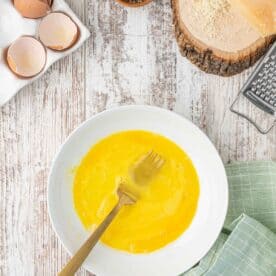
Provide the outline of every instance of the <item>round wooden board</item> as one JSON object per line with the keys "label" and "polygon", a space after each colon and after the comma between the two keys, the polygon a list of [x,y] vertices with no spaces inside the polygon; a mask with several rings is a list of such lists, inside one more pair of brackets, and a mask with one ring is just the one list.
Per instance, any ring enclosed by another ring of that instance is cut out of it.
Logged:
{"label": "round wooden board", "polygon": [[172,0],[173,16],[173,20],[175,28],[175,32],[176,38],[181,54],[189,59],[194,64],[198,66],[202,70],[208,73],[224,76],[229,76],[237,74],[253,65],[263,55],[264,55],[269,48],[276,39],[276,35],[265,38],[261,38],[247,48],[242,50],[237,53],[231,53],[212,48],[202,42],[193,36],[183,23],[180,17],[179,8],[179,0]]}

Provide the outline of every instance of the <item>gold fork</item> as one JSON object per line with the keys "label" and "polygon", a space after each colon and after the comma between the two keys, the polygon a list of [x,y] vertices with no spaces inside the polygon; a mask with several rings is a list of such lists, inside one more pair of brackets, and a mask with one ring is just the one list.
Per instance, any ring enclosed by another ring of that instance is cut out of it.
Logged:
{"label": "gold fork", "polygon": [[[102,235],[107,228],[111,223],[118,213],[123,206],[130,205],[134,204],[138,199],[138,195],[121,182],[117,191],[118,197],[118,202],[112,210],[86,241],[80,248],[63,269],[58,275],[61,276],[69,276],[73,275],[79,268],[87,257]],[[140,158],[135,164],[129,168],[129,174],[135,184],[140,185],[145,185],[156,175],[163,165],[165,161],[160,155],[152,150]]]}

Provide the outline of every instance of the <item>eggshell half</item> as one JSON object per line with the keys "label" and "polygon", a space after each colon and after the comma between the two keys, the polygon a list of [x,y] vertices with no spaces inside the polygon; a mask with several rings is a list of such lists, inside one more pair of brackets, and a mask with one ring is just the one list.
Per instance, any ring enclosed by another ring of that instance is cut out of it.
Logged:
{"label": "eggshell half", "polygon": [[41,22],[39,26],[38,35],[39,33],[39,38],[44,45],[49,48],[55,50],[60,51],[65,50],[73,46],[78,39],[79,31],[77,26],[73,20],[67,15],[61,12],[53,12],[44,17]]}
{"label": "eggshell half", "polygon": [[45,16],[50,10],[51,9],[49,4],[48,1],[38,0],[14,0],[14,6],[17,10],[23,17],[35,19],[35,18],[39,18]]}
{"label": "eggshell half", "polygon": [[27,78],[32,77],[40,73],[43,69],[46,63],[46,51],[44,47],[41,42],[34,38],[29,36],[24,36],[19,38],[9,46],[7,53],[7,61],[10,68],[16,75]]}

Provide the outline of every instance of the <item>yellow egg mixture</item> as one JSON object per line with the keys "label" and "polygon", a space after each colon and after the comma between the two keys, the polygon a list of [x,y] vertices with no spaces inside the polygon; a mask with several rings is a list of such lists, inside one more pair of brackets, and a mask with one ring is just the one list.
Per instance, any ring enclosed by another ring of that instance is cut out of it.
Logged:
{"label": "yellow egg mixture", "polygon": [[125,177],[127,181],[131,181],[128,176],[129,167],[141,156],[152,149],[164,157],[166,161],[161,170],[147,186],[143,188],[138,201],[133,205],[124,207],[101,238],[103,243],[113,248],[127,251],[133,253],[144,253],[153,251],[164,246],[178,238],[190,224],[196,212],[199,195],[199,183],[196,171],[189,157],[174,143],[162,136],[149,132],[136,130],[132,131],[119,132],[105,138],[94,145],[81,162],[76,171],[73,190],[75,209],[83,224],[88,229],[93,229],[107,216],[118,200],[116,191],[120,177]]}

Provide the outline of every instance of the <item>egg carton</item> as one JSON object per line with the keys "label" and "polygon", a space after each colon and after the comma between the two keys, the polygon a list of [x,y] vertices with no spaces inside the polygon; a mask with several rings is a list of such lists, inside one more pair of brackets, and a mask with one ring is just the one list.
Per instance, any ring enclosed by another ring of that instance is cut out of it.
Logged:
{"label": "egg carton", "polygon": [[90,35],[88,30],[70,8],[63,0],[53,0],[52,11],[60,11],[70,16],[73,21],[77,24],[80,32],[78,40],[70,49],[60,52],[51,50],[47,48],[47,60],[44,69],[37,76],[30,78],[19,78],[11,71],[7,64],[5,54],[6,49],[20,36],[27,35],[33,36],[37,38],[37,30],[41,19],[29,19],[21,16],[14,7],[11,0],[1,0],[0,3],[0,76],[0,106],[4,105],[7,102],[20,90],[25,86],[31,83],[43,75],[54,62],[68,55],[80,47]]}

